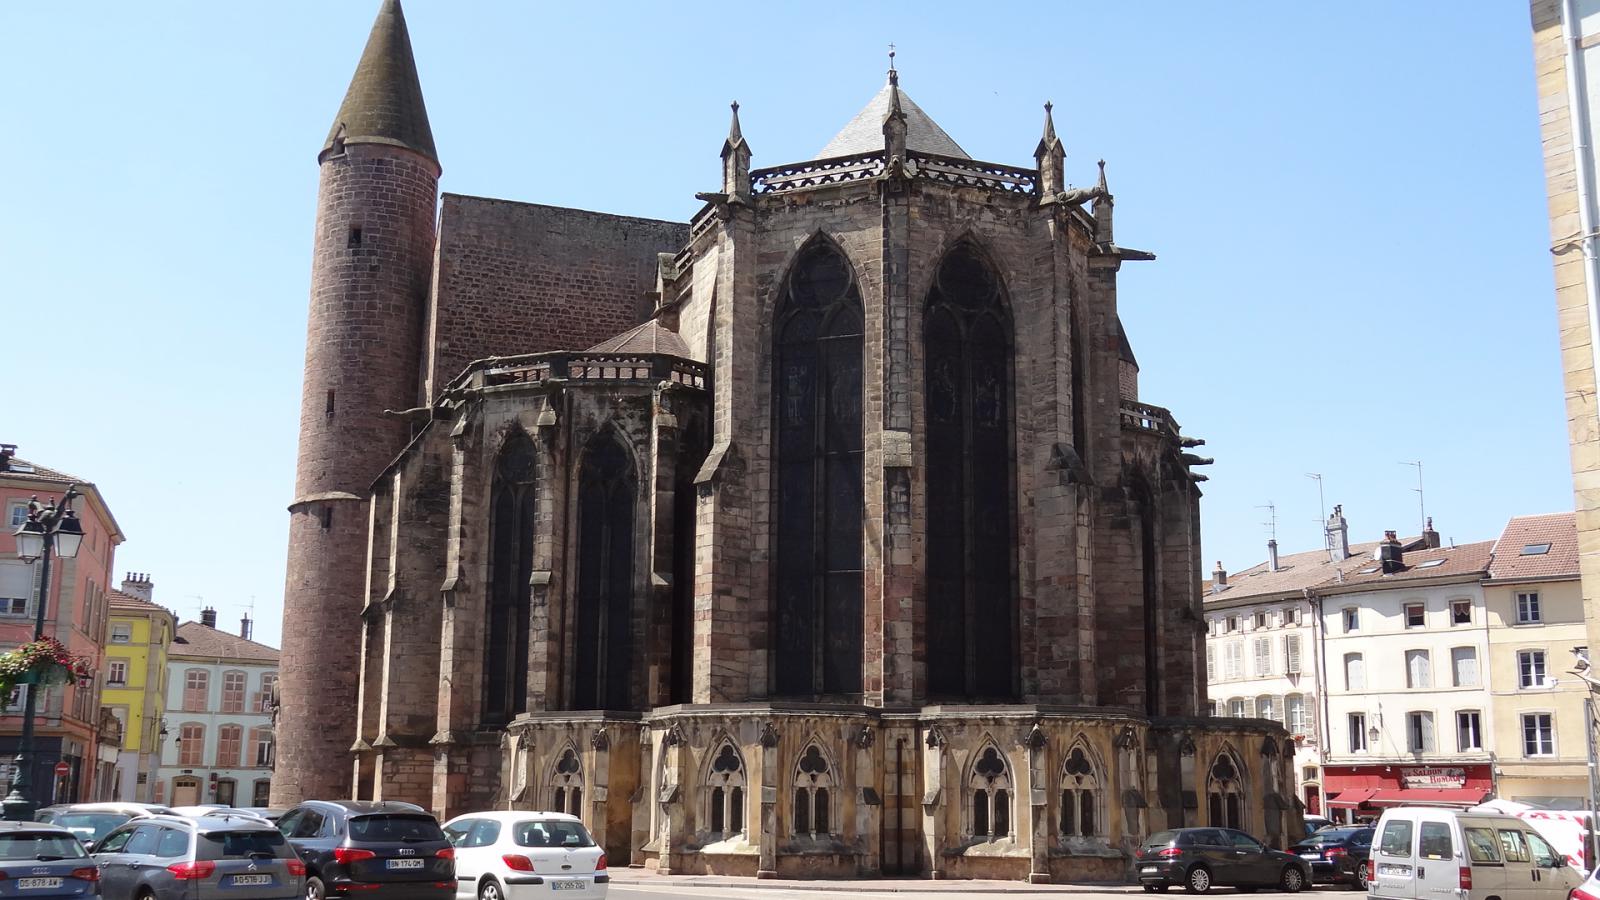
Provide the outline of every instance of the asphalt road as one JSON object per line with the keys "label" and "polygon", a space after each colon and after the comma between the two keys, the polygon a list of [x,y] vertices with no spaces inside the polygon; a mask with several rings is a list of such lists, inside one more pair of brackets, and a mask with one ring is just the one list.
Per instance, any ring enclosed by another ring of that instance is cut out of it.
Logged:
{"label": "asphalt road", "polygon": [[[1012,888],[987,881],[980,890],[964,891],[946,886],[950,881],[932,890],[918,890],[914,885],[898,885],[888,891],[881,882],[861,884],[864,890],[852,891],[852,882],[815,882],[815,887],[792,889],[781,887],[746,887],[737,885],[697,886],[626,882],[613,884],[608,892],[608,900],[647,900],[674,897],[719,900],[821,900],[826,897],[858,897],[887,900],[937,900],[960,896],[970,900],[1006,896],[1071,897],[1077,900],[1128,900],[1145,896],[1137,886],[1100,889],[1070,886],[1032,886],[1019,884]],[[1316,900],[1336,900],[1352,892],[1335,887],[1322,887],[1315,890],[1316,895],[1333,894]],[[1207,895],[1221,898],[1244,897],[1233,889],[1218,889]],[[1252,898],[1288,900],[1288,895],[1262,890]],[[1173,897],[1187,896],[1180,890],[1167,893]]]}

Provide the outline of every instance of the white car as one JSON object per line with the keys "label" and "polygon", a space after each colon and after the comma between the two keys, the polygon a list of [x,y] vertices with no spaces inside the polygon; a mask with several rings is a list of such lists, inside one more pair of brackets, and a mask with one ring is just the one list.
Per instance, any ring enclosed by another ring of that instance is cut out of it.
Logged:
{"label": "white car", "polygon": [[606,855],[575,816],[560,813],[523,811],[492,811],[461,815],[444,824],[444,833],[455,849],[458,900],[524,900],[556,894],[582,898],[603,898],[609,883]]}

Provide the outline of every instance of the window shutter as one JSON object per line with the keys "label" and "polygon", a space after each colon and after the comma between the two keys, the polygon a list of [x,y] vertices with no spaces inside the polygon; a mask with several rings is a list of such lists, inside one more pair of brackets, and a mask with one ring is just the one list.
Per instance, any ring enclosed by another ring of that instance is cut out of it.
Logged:
{"label": "window shutter", "polygon": [[1285,639],[1285,669],[1287,674],[1300,674],[1300,637],[1296,635],[1288,635]]}

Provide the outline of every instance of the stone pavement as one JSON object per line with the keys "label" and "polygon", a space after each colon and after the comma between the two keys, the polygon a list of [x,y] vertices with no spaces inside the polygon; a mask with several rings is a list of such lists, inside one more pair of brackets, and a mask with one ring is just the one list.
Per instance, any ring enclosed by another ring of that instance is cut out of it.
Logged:
{"label": "stone pavement", "polygon": [[658,875],[640,869],[612,869],[612,890],[697,895],[705,888],[705,896],[724,896],[753,891],[822,892],[849,896],[887,894],[940,894],[1122,895],[1141,893],[1139,885],[1095,883],[1073,884],[1031,884],[1009,881],[904,879],[893,878],[846,880],[759,879],[739,876]]}

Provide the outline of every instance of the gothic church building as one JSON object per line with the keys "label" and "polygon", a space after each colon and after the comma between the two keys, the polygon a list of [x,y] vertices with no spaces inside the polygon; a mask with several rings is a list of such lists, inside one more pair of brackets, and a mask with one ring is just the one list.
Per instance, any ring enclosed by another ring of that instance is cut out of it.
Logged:
{"label": "gothic church building", "polygon": [[[441,171],[399,2],[386,0],[322,151],[296,491],[292,504],[274,806],[318,796],[408,800],[444,816],[491,808],[563,810],[581,816],[618,866],[762,876],[908,874],[1046,880],[1122,878],[1137,840],[1156,828],[1209,823],[1237,825],[1281,846],[1299,827],[1284,731],[1272,721],[1204,718],[1197,458],[1169,412],[1138,399],[1137,366],[1117,314],[1120,265],[1152,256],[1117,245],[1104,171],[1095,188],[1070,189],[1048,109],[1031,168],[975,161],[899,88],[897,75],[811,160],[756,170],[736,113],[721,152],[721,182],[687,224],[437,192]],[[347,649],[329,636],[360,633]]]}

